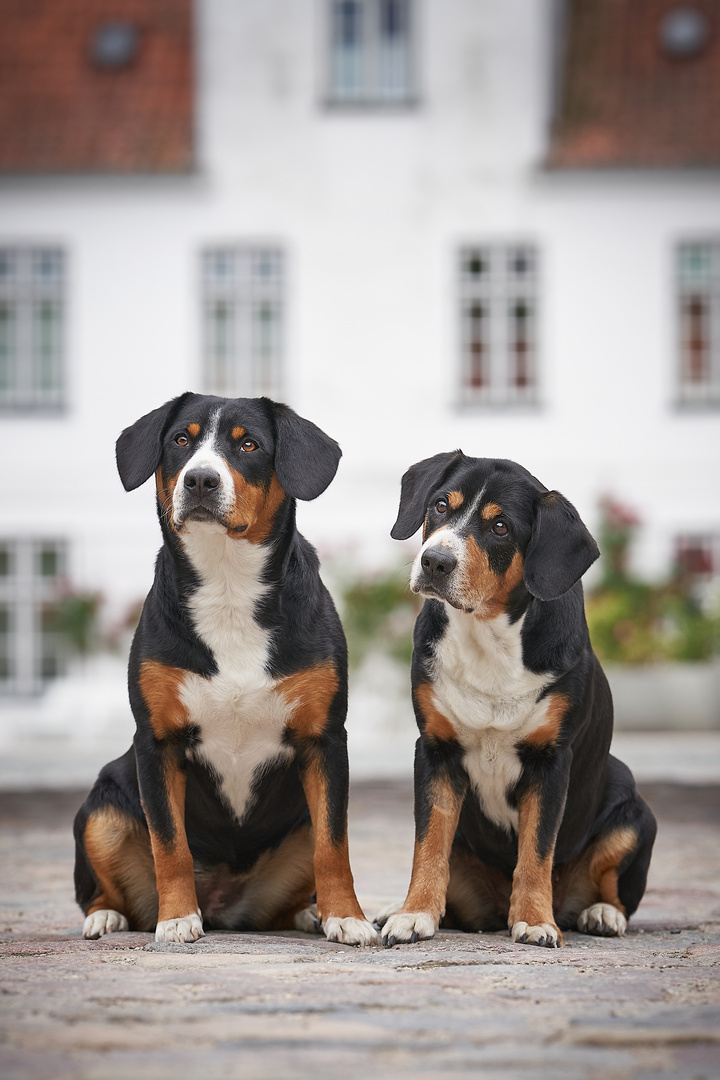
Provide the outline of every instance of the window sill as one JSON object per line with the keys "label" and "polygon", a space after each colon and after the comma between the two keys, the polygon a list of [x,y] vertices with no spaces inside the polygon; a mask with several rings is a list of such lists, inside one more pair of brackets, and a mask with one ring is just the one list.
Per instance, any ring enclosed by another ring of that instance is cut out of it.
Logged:
{"label": "window sill", "polygon": [[321,101],[321,107],[329,113],[344,113],[366,114],[389,113],[397,115],[410,113],[418,110],[421,104],[420,98],[414,97],[392,100],[380,98],[350,99],[328,97]]}

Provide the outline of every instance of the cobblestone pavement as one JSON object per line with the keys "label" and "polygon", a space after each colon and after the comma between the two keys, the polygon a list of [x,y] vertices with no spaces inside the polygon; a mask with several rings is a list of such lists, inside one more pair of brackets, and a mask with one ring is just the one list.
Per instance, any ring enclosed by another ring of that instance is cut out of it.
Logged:
{"label": "cobblestone pavement", "polygon": [[[4,1079],[177,1080],[184,1077],[289,1080],[305,1077],[394,1080],[473,1077],[532,1080],[652,1080],[663,1077],[702,1080],[720,1077],[720,788],[655,784],[642,789],[659,818],[660,828],[647,896],[622,941],[567,934],[565,948],[555,951],[512,944],[506,935],[443,933],[429,943],[359,951],[303,934],[211,934],[193,946],[158,945],[146,934],[124,934],[89,943],[80,938],[81,919],[71,897],[72,844],[69,824],[83,793],[0,793],[0,850],[3,868],[0,901],[1,1018],[0,1073]],[[351,855],[360,898],[368,911],[405,893],[412,848],[411,788],[407,782],[355,784],[351,798]]]}

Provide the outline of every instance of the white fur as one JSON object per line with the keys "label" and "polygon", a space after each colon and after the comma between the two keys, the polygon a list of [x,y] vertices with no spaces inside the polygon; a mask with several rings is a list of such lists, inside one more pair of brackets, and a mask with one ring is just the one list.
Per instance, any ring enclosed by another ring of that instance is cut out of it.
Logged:
{"label": "white fur", "polygon": [[222,514],[230,512],[234,508],[236,493],[232,475],[225,459],[215,448],[220,410],[217,410],[211,418],[203,439],[178,476],[173,495],[173,514],[176,527],[182,518],[182,510],[185,493],[184,481],[188,472],[196,468],[206,468],[214,470],[220,478],[217,506],[218,511]]}
{"label": "white fur", "polygon": [[517,811],[507,803],[506,793],[520,778],[521,765],[515,745],[545,722],[550,699],[537,699],[552,677],[548,674],[533,674],[523,666],[521,635],[523,618],[512,624],[505,614],[490,620],[481,620],[446,605],[449,624],[437,647],[434,662],[434,696],[438,708],[451,722],[465,751],[464,765],[487,817],[500,827],[516,831],[518,826]]}
{"label": "white fur", "polygon": [[112,932],[129,931],[128,921],[124,915],[112,909],[103,909],[93,912],[85,918],[83,929],[83,938],[96,939]]}
{"label": "white fur", "polygon": [[577,925],[578,931],[601,936],[623,936],[627,927],[627,919],[615,906],[608,903],[597,903],[583,910],[578,919]]}
{"label": "white fur", "polygon": [[317,905],[313,904],[296,913],[293,919],[294,928],[299,931],[316,934],[322,932],[318,919]]}
{"label": "white fur", "polygon": [[329,917],[322,924],[327,940],[352,945],[367,946],[380,945],[380,939],[377,931],[368,921],[352,917],[341,918],[337,917]]}
{"label": "white fur", "polygon": [[521,944],[531,944],[553,948],[559,947],[559,941],[558,932],[555,926],[551,924],[530,925],[526,922],[521,921],[514,924],[511,930],[511,935],[513,942],[518,942],[522,938]]}
{"label": "white fur", "polygon": [[253,782],[261,769],[293,752],[282,744],[282,733],[293,709],[275,689],[275,681],[268,675],[269,633],[256,623],[253,612],[269,587],[261,582],[269,550],[240,539],[231,539],[219,524],[187,522],[180,538],[202,582],[191,598],[190,605],[195,632],[212,651],[219,673],[209,678],[194,674],[186,675],[181,696],[191,722],[199,728],[200,742],[193,754],[216,771],[225,797],[240,821],[246,811]]}
{"label": "white fur", "polygon": [[155,933],[155,940],[159,942],[169,942],[178,943],[193,942],[204,936],[202,921],[199,913],[191,913],[187,916],[158,922]]}
{"label": "white fur", "polygon": [[438,926],[431,915],[423,910],[418,912],[401,912],[390,916],[384,924],[382,931],[382,937],[383,943],[393,944],[397,942],[410,942],[414,934],[418,934],[416,940],[433,938]]}

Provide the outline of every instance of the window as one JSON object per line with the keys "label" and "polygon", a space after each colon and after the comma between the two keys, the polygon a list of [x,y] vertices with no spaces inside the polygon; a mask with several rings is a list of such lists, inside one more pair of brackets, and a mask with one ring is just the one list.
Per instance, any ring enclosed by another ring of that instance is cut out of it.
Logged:
{"label": "window", "polygon": [[537,253],[534,247],[525,244],[465,246],[460,253],[461,353],[461,402],[482,404],[533,404],[537,398]]}
{"label": "window", "polygon": [[678,265],[680,348],[679,395],[682,402],[720,404],[720,241],[686,243],[680,244]]}
{"label": "window", "polygon": [[55,248],[27,247],[0,247],[0,406],[7,408],[32,408],[57,407],[62,404],[64,315],[64,290],[65,262],[63,252]]}
{"label": "window", "polygon": [[48,680],[62,673],[65,659],[62,636],[57,631],[57,612],[60,579],[65,567],[65,545],[57,541],[0,539],[0,693],[30,694],[39,691]]}
{"label": "window", "polygon": [[329,97],[332,104],[408,104],[412,99],[413,93],[411,0],[331,0],[330,19],[330,54]]}
{"label": "window", "polygon": [[283,254],[277,247],[248,247],[219,247],[207,250],[203,256],[204,351],[204,380],[208,392],[230,396],[280,395],[283,337]]}

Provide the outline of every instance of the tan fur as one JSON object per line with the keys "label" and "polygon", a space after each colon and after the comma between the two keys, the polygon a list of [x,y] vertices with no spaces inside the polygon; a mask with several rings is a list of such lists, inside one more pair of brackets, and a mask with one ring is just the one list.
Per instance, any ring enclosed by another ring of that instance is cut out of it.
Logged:
{"label": "tan fur", "polygon": [[231,437],[235,440],[240,440],[246,433],[246,429],[241,426],[237,426],[232,429],[231,433]]}
{"label": "tan fur", "polygon": [[274,474],[268,489],[249,484],[239,471],[231,468],[235,491],[235,505],[226,520],[227,528],[236,530],[244,524],[248,527],[240,533],[231,534],[256,544],[262,543],[269,536],[276,513],[285,498],[285,492]]}
{"label": "tan fur", "polygon": [[142,695],[148,709],[150,722],[156,737],[161,740],[183,728],[188,722],[188,712],[180,699],[185,673],[182,669],[169,667],[157,661],[145,660],[140,666],[139,683]]}
{"label": "tan fur", "polygon": [[493,928],[502,929],[507,923],[511,891],[511,880],[501,871],[485,864],[477,857],[463,848],[454,846],[450,855],[449,880],[447,891],[447,917],[442,923],[450,928],[459,928],[474,931]]}
{"label": "tan fur", "polygon": [[199,435],[201,428],[200,424],[192,422],[187,425],[187,430],[191,436],[195,438]]}
{"label": "tan fur", "polygon": [[425,733],[438,739],[445,740],[457,739],[457,734],[452,724],[439,710],[435,704],[434,699],[433,683],[419,683],[415,688],[414,693],[425,723]]}
{"label": "tan fur", "polygon": [[562,694],[554,694],[549,697],[545,723],[537,728],[523,739],[523,743],[532,745],[537,750],[554,744],[557,740],[563,720],[570,706],[569,698]]}
{"label": "tan fur", "polygon": [[303,738],[317,737],[325,730],[328,713],[339,686],[339,682],[335,665],[332,660],[326,660],[314,666],[282,679],[278,685],[278,689],[285,699],[294,706],[293,713],[287,725],[293,732]]}
{"label": "tan fur", "polygon": [[634,828],[627,826],[600,837],[587,846],[575,860],[558,868],[557,879],[558,908],[564,920],[574,920],[584,909],[598,902],[610,903],[626,915],[626,910],[618,895],[618,867],[625,858],[637,849],[638,837]]}
{"label": "tan fur", "polygon": [[453,491],[448,494],[447,501],[450,508],[456,510],[463,505],[464,497],[460,491]]}
{"label": "tan fur", "polygon": [[85,911],[86,915],[98,910],[109,909],[117,911],[126,916],[132,930],[151,931],[157,922],[158,903],[153,863],[148,833],[137,820],[111,806],[105,806],[90,814],[85,827],[84,846],[100,891]]}
{"label": "tan fur", "polygon": [[[554,924],[552,884],[553,854],[552,848],[542,860],[537,853],[537,839],[540,821],[540,799],[536,791],[529,791],[519,803],[518,840],[518,857],[513,876],[513,883],[508,921],[510,927],[519,922],[525,922],[532,926],[543,924]],[[562,944],[562,937],[558,929],[558,941]]]}
{"label": "tan fur", "polygon": [[453,789],[449,781],[436,779],[428,793],[432,804],[428,825],[422,840],[415,843],[412,873],[408,894],[401,910],[409,912],[424,911],[430,913],[437,923],[444,914],[449,877],[449,857],[460,814],[462,799]]}
{"label": "tan fur", "polygon": [[495,618],[505,612],[511,591],[522,581],[524,566],[522,555],[516,552],[506,573],[501,576],[495,574],[491,568],[487,553],[479,547],[474,537],[470,534],[466,541],[466,562],[463,580],[457,592],[474,609],[476,617],[484,620]]}
{"label": "tan fur", "polygon": [[483,508],[481,512],[482,518],[487,521],[490,521],[502,516],[502,510],[496,503],[488,503]]}
{"label": "tan fur", "polygon": [[168,805],[174,829],[173,840],[167,841],[156,833],[150,825],[149,828],[159,902],[158,921],[180,918],[197,911],[198,905],[195,888],[193,862],[186,836],[184,820],[185,789],[186,779],[185,773],[173,758],[167,758],[164,778]]}

